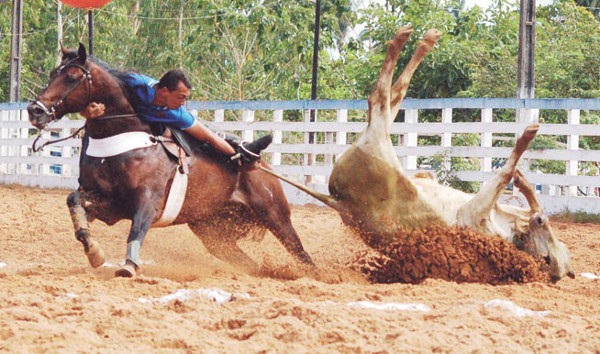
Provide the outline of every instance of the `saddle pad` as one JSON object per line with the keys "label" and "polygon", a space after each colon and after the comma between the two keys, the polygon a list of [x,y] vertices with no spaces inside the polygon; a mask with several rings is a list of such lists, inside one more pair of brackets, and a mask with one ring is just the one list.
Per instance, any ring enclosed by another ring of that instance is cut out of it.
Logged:
{"label": "saddle pad", "polygon": [[133,150],[152,146],[157,144],[156,140],[151,139],[153,135],[143,132],[128,132],[101,139],[97,139],[89,138],[89,145],[86,151],[87,156],[102,158],[114,156]]}
{"label": "saddle pad", "polygon": [[177,168],[169,193],[165,207],[159,220],[153,223],[152,227],[164,227],[170,225],[176,218],[180,211],[184,201],[188,182],[188,175],[180,171],[180,168]]}

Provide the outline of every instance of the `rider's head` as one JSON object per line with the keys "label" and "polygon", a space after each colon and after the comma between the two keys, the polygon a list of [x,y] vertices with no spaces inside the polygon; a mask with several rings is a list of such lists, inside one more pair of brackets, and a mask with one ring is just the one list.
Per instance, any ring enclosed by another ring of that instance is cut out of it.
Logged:
{"label": "rider's head", "polygon": [[183,71],[179,69],[174,69],[165,73],[155,87],[156,91],[155,102],[160,105],[165,106],[170,109],[176,109],[184,105],[186,100],[190,94],[191,84]]}

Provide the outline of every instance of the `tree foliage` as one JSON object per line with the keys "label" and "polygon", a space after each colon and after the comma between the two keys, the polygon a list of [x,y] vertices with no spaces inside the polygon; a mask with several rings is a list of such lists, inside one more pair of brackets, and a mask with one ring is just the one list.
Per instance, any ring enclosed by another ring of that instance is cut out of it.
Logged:
{"label": "tree foliage", "polygon": [[[95,56],[117,67],[141,72],[155,77],[174,67],[180,67],[187,71],[195,87],[191,99],[203,100],[308,99],[310,95],[314,16],[314,1],[246,0],[115,0],[95,12]],[[466,11],[463,0],[391,0],[376,2],[361,10],[352,9],[350,0],[322,1],[321,46],[319,53],[318,97],[322,99],[362,99],[368,95],[378,77],[386,46],[397,28],[410,24],[416,31],[401,55],[398,66],[402,68],[410,59],[418,39],[431,26],[444,31],[444,36],[416,73],[408,95],[414,97],[515,97],[518,43],[518,8],[513,2],[498,0],[486,10],[476,6]],[[600,22],[594,15],[594,1],[557,0],[551,5],[538,7],[536,26],[536,92],[538,97],[600,97]],[[24,4],[24,29],[22,98],[27,101],[44,86],[49,71],[55,66],[58,53],[57,34],[58,2],[54,1],[28,0]],[[0,102],[8,99],[8,69],[10,42],[11,2],[2,2],[0,10]],[[64,44],[74,48],[79,41],[87,45],[87,12],[63,6],[61,12]]]}

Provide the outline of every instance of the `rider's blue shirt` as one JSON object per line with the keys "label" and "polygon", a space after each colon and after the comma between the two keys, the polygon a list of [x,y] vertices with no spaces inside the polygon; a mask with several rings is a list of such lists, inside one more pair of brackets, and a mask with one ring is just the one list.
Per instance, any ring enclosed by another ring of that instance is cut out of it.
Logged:
{"label": "rider's blue shirt", "polygon": [[191,127],[195,120],[194,116],[184,107],[180,107],[177,109],[170,109],[152,104],[156,92],[153,86],[159,82],[155,79],[141,74],[127,74],[121,77],[124,84],[134,92],[139,100],[132,102],[135,110],[144,120],[152,122],[158,122],[172,125],[178,128],[183,129]]}

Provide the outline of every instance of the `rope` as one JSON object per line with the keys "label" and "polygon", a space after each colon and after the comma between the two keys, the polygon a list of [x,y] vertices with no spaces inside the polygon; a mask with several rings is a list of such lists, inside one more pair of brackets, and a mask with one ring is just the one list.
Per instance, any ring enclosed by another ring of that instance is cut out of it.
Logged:
{"label": "rope", "polygon": [[34,141],[32,145],[32,149],[34,153],[40,151],[46,146],[60,142],[73,138],[80,132],[84,129],[85,129],[85,125],[80,128],[76,130],[76,132],[69,136],[64,138],[53,140],[48,141],[43,144],[38,148],[37,149],[36,145],[38,141],[41,137],[42,135],[42,131],[40,131],[40,132]]}

